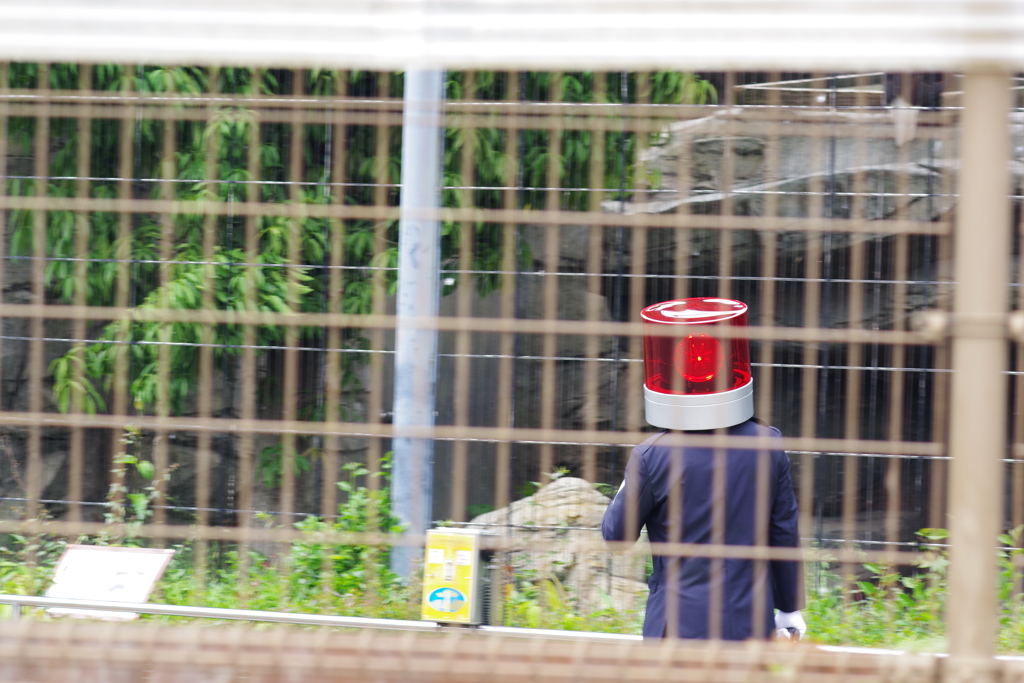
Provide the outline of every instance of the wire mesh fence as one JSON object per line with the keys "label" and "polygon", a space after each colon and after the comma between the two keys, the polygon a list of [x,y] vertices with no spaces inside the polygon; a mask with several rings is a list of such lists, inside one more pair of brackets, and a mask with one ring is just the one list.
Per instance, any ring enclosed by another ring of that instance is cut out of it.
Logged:
{"label": "wire mesh fence", "polygon": [[[803,550],[669,542],[653,549],[666,556],[813,561],[815,582],[832,581],[821,563],[841,562],[848,579],[868,560],[910,568],[922,558],[920,529],[946,527],[950,354],[946,339],[915,323],[915,312],[950,309],[958,177],[959,75],[930,73],[448,72],[445,83],[439,318],[419,323],[439,331],[435,425],[420,430],[392,426],[404,75],[388,72],[7,63],[0,73],[0,149],[4,227],[0,351],[0,483],[5,531],[60,537],[122,535],[188,545],[198,566],[216,565],[234,547],[241,563],[287,555],[280,544],[423,545],[417,534],[393,535],[385,497],[393,436],[425,437],[434,445],[432,519],[497,532],[487,543],[503,553],[503,583],[555,578],[570,600],[640,610],[647,571],[643,562],[610,555],[593,527],[623,476],[631,447],[652,435],[644,417],[640,309],[658,301],[697,296],[733,297],[748,304],[757,416],[781,429],[799,504]],[[1005,527],[1024,523],[1024,471],[1010,457]],[[993,401],[993,410],[1017,410],[1017,353],[1006,400]],[[742,445],[721,435],[693,435],[689,443],[717,448]],[[1019,281],[1017,237],[1006,251]],[[365,511],[354,523],[338,507]]]}

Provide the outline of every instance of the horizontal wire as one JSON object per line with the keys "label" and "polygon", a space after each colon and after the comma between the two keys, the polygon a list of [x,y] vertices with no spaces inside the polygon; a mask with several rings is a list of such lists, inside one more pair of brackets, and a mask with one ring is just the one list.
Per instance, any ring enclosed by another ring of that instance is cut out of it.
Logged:
{"label": "horizontal wire", "polygon": [[[118,263],[156,265],[202,265],[263,268],[301,268],[333,270],[397,271],[398,267],[335,265],[328,264],[284,263],[258,263],[215,261],[172,260],[140,259],[109,259],[85,257],[20,256],[3,256],[3,260],[14,260],[54,262]],[[493,271],[480,271],[488,273]]]}
{"label": "horizontal wire", "polygon": [[[805,232],[814,234],[837,233],[877,236],[902,234],[925,235],[949,235],[952,225],[946,221],[899,219],[879,221],[860,217],[841,218],[758,216],[727,214],[630,213],[595,211],[565,211],[549,209],[519,208],[478,208],[440,207],[417,212],[419,218],[455,222],[509,224],[530,224],[540,226],[576,226],[588,224],[594,227],[664,229],[690,228],[708,230],[769,231],[787,233]],[[227,202],[192,199],[91,198],[39,196],[0,196],[0,209],[49,212],[74,211],[113,213],[213,216],[252,216],[290,219],[393,220],[399,217],[399,206],[361,204],[264,202],[253,201]]]}
{"label": "horizontal wire", "polygon": [[[433,520],[434,527],[517,529],[532,531],[568,531],[601,532],[601,526],[592,527],[469,522],[456,522],[445,519]],[[199,511],[238,514],[261,514],[297,517],[324,517],[318,512],[288,512],[269,510],[247,510],[222,508],[166,505],[150,505],[149,509],[162,509],[178,511]],[[894,541],[859,539],[849,539],[839,536],[830,536],[824,539],[816,537],[805,537],[800,539],[807,543],[829,542],[914,547],[925,545],[929,547],[949,547],[942,544],[905,541]],[[0,501],[19,502],[35,502],[53,505],[78,505],[96,507],[111,507],[110,502],[92,501],[78,501],[59,499],[32,499],[21,497],[0,497]],[[843,517],[835,515],[825,518],[839,520]]]}
{"label": "horizontal wire", "polygon": [[[332,187],[401,188],[401,183],[376,183],[334,182],[317,180],[297,181],[263,180],[244,180],[161,178],[139,178],[72,176],[6,175],[6,179],[51,180],[82,180],[98,182],[138,182],[153,183],[251,185]],[[516,190],[620,193],[618,188],[551,187],[541,186],[472,186],[455,185],[441,187],[442,190],[498,190],[503,191]],[[628,192],[637,194],[664,193],[673,193],[677,190],[651,188],[647,189],[637,188]],[[716,192],[712,190],[693,190],[693,194],[709,193]],[[892,196],[913,196],[911,195],[893,194]]]}
{"label": "horizontal wire", "polygon": [[[0,94],[0,100],[39,102],[83,101],[124,102],[136,105],[149,103],[204,104],[216,103],[235,104],[264,104],[274,106],[281,104],[312,104],[323,105],[324,113],[343,113],[348,109],[372,105],[390,105],[388,112],[400,112],[405,101],[401,98],[365,98],[331,95],[301,97],[265,94],[261,96],[176,95],[165,93],[132,94],[124,91],[87,90],[43,91],[27,88],[17,92],[8,91]],[[695,103],[679,104],[644,102],[555,102],[525,99],[515,100],[446,100],[442,104],[446,113],[463,108],[484,107],[502,109],[602,109],[614,112],[641,112],[647,110],[679,110],[688,109],[713,111],[722,109],[721,105],[714,103],[703,104]],[[819,111],[834,109],[830,105],[810,104],[755,104],[742,104],[743,109],[770,111],[776,110]],[[853,104],[841,106],[844,113],[869,112],[889,113],[894,108],[890,105]],[[801,93],[822,92],[834,92],[830,89],[804,88],[766,88],[748,84],[736,87],[744,89],[792,91]],[[936,110],[929,107],[907,105],[904,109],[918,111],[927,114]],[[959,111],[961,107],[943,106],[942,111]],[[870,94],[880,92],[869,90],[863,92]],[[843,93],[859,92],[844,89]]]}
{"label": "horizontal wire", "polygon": [[[293,435],[307,437],[322,436],[362,437],[391,439],[401,437],[458,442],[550,444],[573,446],[589,445],[631,448],[650,437],[652,432],[642,430],[620,431],[615,430],[454,425],[409,426],[336,420],[318,421],[294,419],[264,419],[228,417],[158,416],[144,414],[68,413],[36,411],[2,411],[0,415],[0,424],[12,428],[38,427],[55,428],[123,429],[126,424],[151,433],[208,433]],[[786,436],[766,441],[743,436],[687,433],[681,441],[688,447],[757,450],[813,451],[823,453],[854,453],[941,456],[945,455],[944,444],[937,442]]]}
{"label": "horizontal wire", "polygon": [[[364,314],[246,311],[219,309],[172,309],[110,306],[104,307],[0,303],[0,317],[54,320],[124,320],[133,322],[214,324],[294,327],[322,327],[390,329],[426,329],[448,332],[550,334],[566,336],[645,336],[674,337],[679,333],[671,326],[656,326],[648,329],[640,322],[624,322],[527,318],[439,317],[403,317],[381,314]],[[896,330],[865,330],[854,328],[828,328],[751,326],[742,328],[719,328],[715,334],[720,339],[740,338],[750,340],[786,342],[821,342],[839,344],[865,344],[934,345],[940,341],[923,332]],[[1003,332],[996,319],[965,323],[958,328],[986,336]]]}
{"label": "horizontal wire", "polygon": [[[289,512],[266,510],[250,510],[203,507],[149,504],[146,509],[160,509],[182,511],[196,511],[246,514],[269,514],[285,516],[320,516],[319,513],[301,512]],[[71,505],[75,504],[96,507],[111,507],[111,503],[107,501],[82,501],[58,499],[33,499],[21,497],[0,497],[0,501],[23,502],[36,502],[55,505]],[[128,503],[122,506],[128,508]]]}
{"label": "horizontal wire", "polygon": [[[401,183],[365,183],[310,180],[301,181],[198,179],[168,178],[128,178],[116,177],[9,175],[6,179],[49,180],[81,180],[97,182],[123,182],[232,185],[262,185],[281,186],[401,188]],[[839,191],[778,190],[733,188],[726,191],[730,194],[797,196],[876,197],[898,198],[903,197],[924,198],[957,197],[957,193],[867,192]],[[548,191],[553,192],[595,192],[620,194],[621,188],[560,187],[540,186],[478,186],[453,185],[441,186],[442,190]],[[626,191],[632,194],[678,194],[679,190],[660,188],[631,188]],[[691,189],[688,194],[695,196],[719,193],[723,190],[707,189]],[[803,176],[794,176],[790,180],[799,180]],[[1014,198],[1020,198],[1024,196],[1010,194]],[[786,182],[786,178],[776,182]]]}
{"label": "horizontal wire", "polygon": [[[245,96],[219,96],[210,94],[194,95],[180,95],[149,93],[134,95],[120,91],[116,93],[99,90],[84,91],[92,94],[85,95],[71,94],[79,91],[73,90],[33,94],[31,89],[24,89],[20,92],[5,92],[0,95],[0,99],[53,101],[58,100],[82,100],[123,101],[137,103],[157,102],[190,103],[202,103],[221,102],[229,104],[239,103],[290,104],[318,104],[329,105],[327,109],[337,111],[341,105],[392,105],[394,109],[402,109],[404,102],[403,98],[366,98],[331,95],[301,97],[265,94],[259,97]],[[605,108],[620,112],[624,104],[620,102],[552,102],[526,99],[518,100],[445,100],[442,104],[445,109],[461,107],[489,107],[514,108],[526,105],[532,108]],[[638,103],[630,102],[625,104],[630,110],[659,109],[701,108],[711,110],[720,108],[718,104],[688,104]],[[863,105],[863,109],[879,109],[872,105]],[[797,106],[783,105],[775,108],[794,108]],[[821,108],[798,106],[802,108]],[[923,111],[931,111],[922,107]]]}
{"label": "horizontal wire", "polygon": [[[787,368],[796,369],[817,369],[863,371],[909,372],[949,373],[954,371],[950,369],[940,368],[905,367],[875,366],[826,365],[820,364],[798,364],[776,363],[766,363],[752,362],[751,365],[755,367]],[[1008,370],[1005,374],[1012,374]]]}
{"label": "horizontal wire", "polygon": [[[45,534],[60,536],[99,535],[119,535],[160,539],[303,543],[382,546],[424,547],[428,539],[421,533],[350,532],[329,530],[312,532],[284,527],[221,527],[175,524],[145,524],[137,527],[99,522],[74,522],[59,520],[0,520],[0,533]],[[649,553],[666,556],[787,561],[818,561],[854,563],[880,561],[896,564],[912,564],[920,560],[924,553],[893,550],[864,550],[844,548],[804,548],[694,543],[652,542],[649,550],[628,542],[611,542],[595,539],[571,541],[575,551],[592,555],[606,555],[610,552],[642,557]],[[522,539],[495,535],[481,536],[480,549],[515,552],[521,552]],[[568,543],[563,540],[533,538],[529,544],[532,551],[563,551]]]}
{"label": "horizontal wire", "polygon": [[[931,542],[917,541],[895,541],[879,540],[857,539],[847,539],[840,536],[830,537],[825,538],[813,537],[802,537],[800,540],[806,543],[818,543],[825,542],[841,544],[847,544],[851,543],[869,545],[923,548],[931,549],[952,547],[948,544],[943,544]],[[825,519],[842,520],[840,516],[825,517]]]}
{"label": "horizontal wire", "polygon": [[[785,453],[800,455],[811,455],[837,457],[843,458],[850,457],[858,457],[888,459],[905,459],[916,460],[920,459],[935,460],[952,460],[952,456],[938,455],[922,455],[866,453],[835,451],[795,450],[787,449]],[[1010,459],[1005,459],[1004,462],[1020,462]]]}
{"label": "horizontal wire", "polygon": [[[575,272],[536,270],[522,270],[518,271],[442,269],[438,272],[445,274],[548,276],[573,277],[587,277],[660,279],[707,280],[726,280],[772,282],[863,284],[868,285],[956,285],[954,281],[922,280],[899,280],[832,278],[773,277],[740,275],[647,274],[591,272],[583,271]],[[104,263],[117,263],[159,265],[204,265],[261,268],[300,268],[334,270],[398,271],[398,267],[291,263],[284,264],[214,261],[135,259],[108,259],[87,257],[15,256],[4,255],[3,260]],[[1021,283],[1007,283],[1011,286],[1022,286]]]}
{"label": "horizontal wire", "polygon": [[[237,349],[272,350],[366,354],[395,355],[395,351],[391,349],[356,349],[271,345],[254,345],[190,342],[167,342],[142,340],[136,341],[128,340],[86,339],[0,335],[0,340],[29,342],[37,340],[56,343],[68,343],[132,345]],[[574,357],[495,354],[474,354],[438,353],[438,357],[453,358],[530,360],[537,361],[631,363],[643,363],[643,358]],[[950,373],[952,369],[907,367],[828,365],[769,363],[751,362],[752,367],[800,369],[818,369],[864,371]],[[1004,371],[1008,375],[1023,375],[1024,371]]]}

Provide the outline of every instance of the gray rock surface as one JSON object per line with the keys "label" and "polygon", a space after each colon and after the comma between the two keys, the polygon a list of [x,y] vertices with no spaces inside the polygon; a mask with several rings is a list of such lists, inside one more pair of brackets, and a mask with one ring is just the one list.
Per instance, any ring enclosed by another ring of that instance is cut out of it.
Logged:
{"label": "gray rock surface", "polygon": [[[534,495],[516,501],[506,507],[475,517],[472,523],[518,540],[515,550],[509,554],[508,563],[525,576],[540,579],[556,579],[566,586],[581,612],[592,611],[612,606],[620,610],[637,610],[643,607],[647,591],[645,580],[646,553],[642,546],[635,555],[606,552],[585,552],[584,546],[600,545],[600,521],[610,501],[584,479],[564,476],[539,489]],[[558,542],[558,550],[530,551],[531,543],[538,541]]]}

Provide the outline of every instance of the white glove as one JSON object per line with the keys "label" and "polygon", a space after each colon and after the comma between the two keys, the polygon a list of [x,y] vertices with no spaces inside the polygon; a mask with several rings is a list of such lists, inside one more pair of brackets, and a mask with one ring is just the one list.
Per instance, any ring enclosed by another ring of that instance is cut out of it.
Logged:
{"label": "white glove", "polygon": [[807,626],[800,612],[796,611],[788,613],[778,611],[775,615],[775,624],[777,631],[778,637],[788,640],[792,639],[791,633],[787,630],[791,628],[796,629],[797,633],[796,640],[802,640],[807,630]]}

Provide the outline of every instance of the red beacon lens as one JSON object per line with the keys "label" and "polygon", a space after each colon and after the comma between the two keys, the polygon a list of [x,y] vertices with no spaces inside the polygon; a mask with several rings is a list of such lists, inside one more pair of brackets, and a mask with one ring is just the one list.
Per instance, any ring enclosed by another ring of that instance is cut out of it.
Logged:
{"label": "red beacon lens", "polygon": [[645,384],[649,390],[660,393],[682,395],[712,394],[740,389],[751,382],[751,372],[748,343],[742,332],[747,323],[747,307],[742,302],[711,297],[666,301],[646,307],[641,313],[644,327],[644,354]]}
{"label": "red beacon lens", "polygon": [[705,334],[689,334],[680,341],[676,347],[674,355],[674,366],[682,377],[689,382],[706,382],[712,380],[721,368],[724,361],[724,355],[720,344],[715,338]]}
{"label": "red beacon lens", "polygon": [[739,301],[714,297],[700,297],[659,302],[642,309],[645,384],[643,388],[646,421],[653,426],[669,430],[695,431],[725,428],[745,422],[754,415],[753,384],[747,334],[747,306]]}

